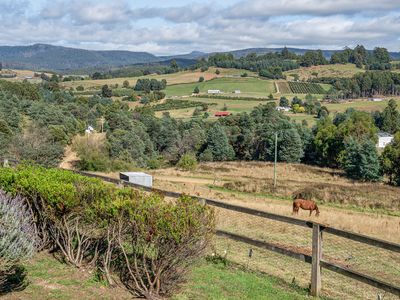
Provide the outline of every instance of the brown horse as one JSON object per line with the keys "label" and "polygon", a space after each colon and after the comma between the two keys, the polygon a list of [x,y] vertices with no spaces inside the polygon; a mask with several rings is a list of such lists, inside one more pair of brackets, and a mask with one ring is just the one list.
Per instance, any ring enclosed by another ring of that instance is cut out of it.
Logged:
{"label": "brown horse", "polygon": [[297,199],[293,201],[293,214],[298,214],[299,208],[301,208],[304,210],[309,210],[310,212],[309,216],[311,216],[312,213],[315,209],[316,213],[316,216],[319,216],[319,210],[317,204],[312,200]]}

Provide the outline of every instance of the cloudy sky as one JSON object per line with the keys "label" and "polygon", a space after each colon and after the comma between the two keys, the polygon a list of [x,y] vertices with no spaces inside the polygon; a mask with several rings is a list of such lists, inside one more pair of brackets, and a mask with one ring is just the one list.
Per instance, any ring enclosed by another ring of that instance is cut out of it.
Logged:
{"label": "cloudy sky", "polygon": [[36,43],[45,43],[89,49],[114,49],[138,51],[146,51],[156,54],[175,54],[193,51],[221,51],[255,47],[267,47],[286,46],[328,49],[336,49],[363,44],[369,48],[384,46],[393,51],[400,51],[400,0],[220,0],[216,1],[178,0],[158,0],[154,1],[126,0],[0,0],[0,45],[24,45]]}

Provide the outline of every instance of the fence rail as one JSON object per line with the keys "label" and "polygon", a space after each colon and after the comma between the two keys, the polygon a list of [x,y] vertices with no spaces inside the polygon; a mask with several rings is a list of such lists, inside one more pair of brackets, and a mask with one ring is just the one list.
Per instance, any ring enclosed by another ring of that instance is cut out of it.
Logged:
{"label": "fence rail", "polygon": [[[323,233],[329,234],[389,251],[396,254],[400,253],[400,244],[395,243],[356,233],[328,226],[315,222],[307,221],[244,207],[196,196],[189,196],[208,205],[227,210],[248,215],[307,228],[312,229],[312,254],[287,248],[280,244],[276,244],[255,239],[223,230],[216,230],[217,236],[221,236],[236,241],[271,251],[297,259],[312,265],[311,284],[311,294],[318,297],[321,287],[321,268],[324,268],[393,294],[400,297],[400,287],[399,285],[386,282],[380,278],[376,278],[326,259],[322,257],[323,245],[322,247]],[[85,176],[102,179],[107,182],[128,186],[146,191],[160,193],[168,197],[179,198],[184,194],[144,186],[108,177],[75,170],[74,172]]]}

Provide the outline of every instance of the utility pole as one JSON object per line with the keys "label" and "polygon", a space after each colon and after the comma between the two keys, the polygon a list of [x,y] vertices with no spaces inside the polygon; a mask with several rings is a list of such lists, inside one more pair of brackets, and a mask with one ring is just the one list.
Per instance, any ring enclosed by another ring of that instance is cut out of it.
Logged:
{"label": "utility pole", "polygon": [[274,166],[274,189],[276,188],[277,182],[277,175],[276,171],[277,163],[277,146],[278,134],[276,131],[275,136],[275,149]]}

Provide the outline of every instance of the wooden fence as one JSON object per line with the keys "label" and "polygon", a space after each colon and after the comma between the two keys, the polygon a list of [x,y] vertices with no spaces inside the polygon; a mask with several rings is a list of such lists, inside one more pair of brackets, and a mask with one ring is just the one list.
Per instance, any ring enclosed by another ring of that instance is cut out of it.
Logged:
{"label": "wooden fence", "polygon": [[[217,230],[216,235],[271,251],[297,259],[311,264],[311,294],[314,296],[319,296],[321,289],[321,267],[385,291],[391,293],[400,297],[400,286],[395,285],[384,281],[379,278],[372,277],[366,274],[361,273],[328,260],[324,260],[322,256],[323,246],[323,233],[328,233],[343,238],[387,250],[400,255],[400,244],[386,241],[356,233],[331,227],[315,222],[307,221],[244,207],[196,196],[189,196],[194,199],[211,206],[236,212],[284,223],[312,229],[312,251],[311,255],[305,254],[283,246],[251,238],[223,230]],[[181,197],[182,193],[167,191],[155,188],[151,188],[108,177],[88,173],[79,171],[73,171],[82,175],[101,179],[107,182],[128,186],[146,191],[159,193],[168,197],[177,198]]]}

